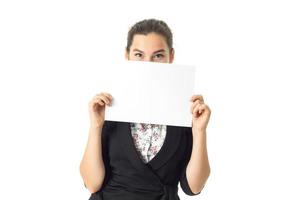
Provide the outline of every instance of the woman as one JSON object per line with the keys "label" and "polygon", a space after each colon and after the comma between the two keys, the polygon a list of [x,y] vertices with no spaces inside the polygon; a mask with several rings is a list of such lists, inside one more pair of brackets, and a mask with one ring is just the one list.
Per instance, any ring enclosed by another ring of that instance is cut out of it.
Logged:
{"label": "woman", "polygon": [[[88,141],[84,155],[80,165],[80,172],[84,182],[85,187],[91,192],[90,200],[99,199],[112,200],[154,200],[158,199],[165,200],[178,200],[178,182],[180,182],[181,187],[187,195],[197,195],[201,192],[210,173],[210,169],[207,152],[206,143],[206,129],[211,113],[209,107],[205,104],[202,95],[192,95],[191,100],[192,128],[188,127],[170,126],[153,124],[118,122],[105,120],[105,111],[106,105],[110,106],[113,99],[112,94],[103,92],[95,95],[89,103],[90,125]],[[125,55],[126,59],[131,60],[157,62],[172,63],[174,58],[174,51],[171,31],[165,22],[153,19],[148,19],[137,23],[128,31],[127,44]]]}

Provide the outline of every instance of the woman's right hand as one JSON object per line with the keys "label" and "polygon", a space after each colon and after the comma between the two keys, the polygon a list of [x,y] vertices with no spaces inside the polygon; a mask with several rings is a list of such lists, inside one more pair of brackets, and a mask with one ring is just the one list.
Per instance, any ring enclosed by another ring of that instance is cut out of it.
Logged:
{"label": "woman's right hand", "polygon": [[105,109],[106,105],[107,105],[111,106],[112,98],[112,96],[108,93],[102,92],[100,93],[95,95],[89,103],[89,110],[90,120],[91,126],[96,127],[100,127],[104,124],[105,116]]}

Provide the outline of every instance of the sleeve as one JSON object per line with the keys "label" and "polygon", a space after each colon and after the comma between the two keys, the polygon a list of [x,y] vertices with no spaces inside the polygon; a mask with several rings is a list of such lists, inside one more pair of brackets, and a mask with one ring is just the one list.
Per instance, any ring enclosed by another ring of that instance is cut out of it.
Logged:
{"label": "sleeve", "polygon": [[[110,171],[110,164],[109,166],[110,161],[108,153],[108,137],[111,126],[111,122],[105,120],[102,129],[101,139],[102,143],[102,156],[105,168],[105,175],[102,186],[101,187],[99,190],[99,192],[108,181],[111,174]],[[85,188],[87,188],[85,182],[84,184]]]}
{"label": "sleeve", "polygon": [[193,193],[191,189],[187,179],[186,172],[187,166],[191,156],[192,148],[192,128],[188,127],[187,127],[185,132],[186,136],[186,144],[185,155],[183,160],[182,165],[180,176],[180,185],[184,193],[190,196],[200,195],[201,191],[198,193]]}

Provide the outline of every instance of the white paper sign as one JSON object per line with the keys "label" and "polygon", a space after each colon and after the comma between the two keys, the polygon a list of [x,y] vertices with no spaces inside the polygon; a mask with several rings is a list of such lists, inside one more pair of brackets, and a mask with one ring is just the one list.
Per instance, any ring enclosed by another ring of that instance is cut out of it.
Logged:
{"label": "white paper sign", "polygon": [[112,106],[106,106],[105,119],[113,121],[133,122],[170,125],[192,127],[192,115],[190,112],[191,103],[190,98],[194,94],[195,70],[195,66],[174,64],[136,61],[126,61],[112,64],[104,64],[101,79],[97,81],[102,92],[110,93],[113,97]]}

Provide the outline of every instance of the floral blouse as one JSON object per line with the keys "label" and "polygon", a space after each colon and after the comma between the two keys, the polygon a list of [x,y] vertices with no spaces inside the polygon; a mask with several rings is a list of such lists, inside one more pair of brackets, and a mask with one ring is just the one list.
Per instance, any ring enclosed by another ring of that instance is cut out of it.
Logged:
{"label": "floral blouse", "polygon": [[141,123],[130,123],[131,129],[131,134],[132,136],[138,153],[143,162],[146,163],[150,161],[159,151],[163,144],[166,136],[166,125],[151,124]]}

